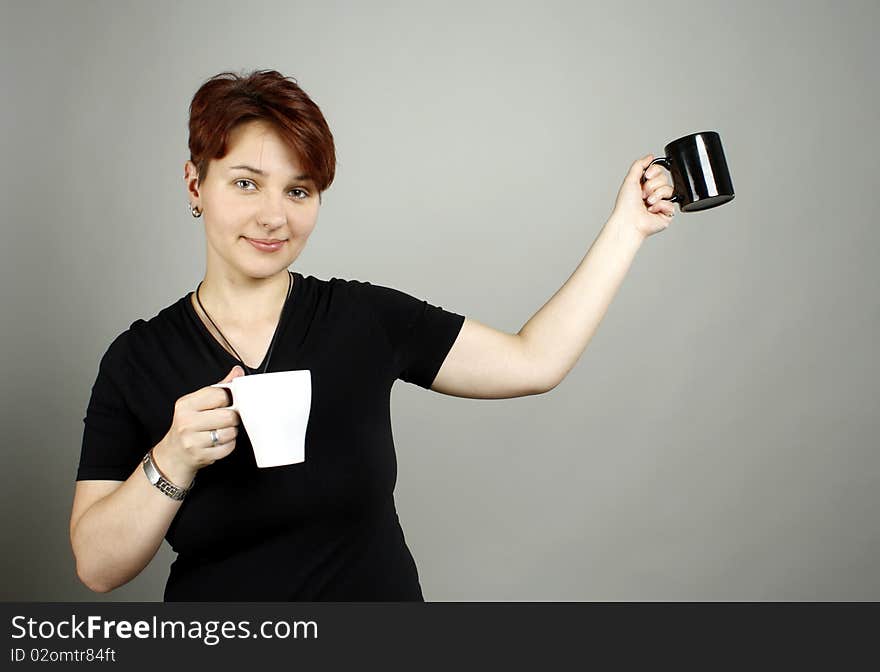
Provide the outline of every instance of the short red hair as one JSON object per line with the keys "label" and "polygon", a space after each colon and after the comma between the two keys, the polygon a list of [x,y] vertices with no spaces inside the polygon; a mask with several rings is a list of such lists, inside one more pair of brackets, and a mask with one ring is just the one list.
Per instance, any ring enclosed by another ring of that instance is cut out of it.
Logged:
{"label": "short red hair", "polygon": [[190,104],[189,133],[190,160],[196,165],[200,182],[206,178],[210,160],[223,158],[228,151],[227,142],[231,131],[242,122],[257,120],[269,122],[297,154],[304,170],[315,182],[319,195],[329,187],[334,179],[336,162],[334,139],[325,118],[318,107],[292,77],[286,77],[274,70],[260,70],[241,75],[231,72],[220,73],[205,81],[195,94]]}

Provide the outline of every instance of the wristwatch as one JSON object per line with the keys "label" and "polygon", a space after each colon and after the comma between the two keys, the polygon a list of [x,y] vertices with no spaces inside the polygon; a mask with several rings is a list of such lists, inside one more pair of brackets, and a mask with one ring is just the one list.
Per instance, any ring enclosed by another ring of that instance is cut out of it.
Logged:
{"label": "wristwatch", "polygon": [[192,488],[194,481],[186,488],[182,488],[175,485],[166,478],[158,468],[152,457],[152,449],[145,454],[143,461],[143,469],[150,483],[152,484],[169,497],[175,500],[182,500]]}

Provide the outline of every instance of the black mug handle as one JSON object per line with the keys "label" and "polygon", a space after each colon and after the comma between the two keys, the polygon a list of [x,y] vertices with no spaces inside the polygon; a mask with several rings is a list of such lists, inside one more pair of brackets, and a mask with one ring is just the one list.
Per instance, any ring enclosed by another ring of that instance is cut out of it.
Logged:
{"label": "black mug handle", "polygon": [[[655,164],[659,164],[671,172],[671,166],[667,158],[668,157],[657,157],[645,169],[641,178],[640,183],[645,183],[645,173],[649,168]],[[665,197],[660,200],[666,200],[675,203],[680,203],[681,201],[680,195],[675,194],[668,198]]]}

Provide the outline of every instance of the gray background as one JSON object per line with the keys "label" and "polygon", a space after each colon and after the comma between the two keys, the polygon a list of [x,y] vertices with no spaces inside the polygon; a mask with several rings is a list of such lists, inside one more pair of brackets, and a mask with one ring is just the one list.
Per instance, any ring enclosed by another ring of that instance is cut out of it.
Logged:
{"label": "gray background", "polygon": [[2,244],[3,402],[1,593],[5,600],[160,600],[172,553],[167,543],[139,577],[108,595],[94,594],[76,580],[68,525],[85,411],[99,360],[115,335],[193,290],[204,273],[204,233],[186,209],[187,107],[199,84],[218,71],[272,68],[295,77],[322,109],[337,140],[338,170],[307,248],[291,268],[320,277],[345,277],[389,285],[514,334],[567,279],[606,221],[630,162],[691,131],[720,132],[738,197],[723,208],[677,215],[669,229],[646,240],[601,326],[572,373],[550,394],[506,401],[450,398],[397,381],[392,410],[399,468],[396,502],[427,600],[880,600],[877,297],[878,87],[875,40],[880,11],[877,2],[442,2],[428,3],[162,2],[6,2],[2,3]]}

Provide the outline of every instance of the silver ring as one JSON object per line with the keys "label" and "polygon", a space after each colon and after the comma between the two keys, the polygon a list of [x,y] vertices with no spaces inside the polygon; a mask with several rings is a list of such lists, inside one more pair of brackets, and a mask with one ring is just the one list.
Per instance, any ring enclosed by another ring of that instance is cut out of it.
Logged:
{"label": "silver ring", "polygon": [[211,430],[211,435],[212,441],[211,446],[214,447],[218,445],[219,441],[218,434],[216,429],[212,429],[214,430]]}

